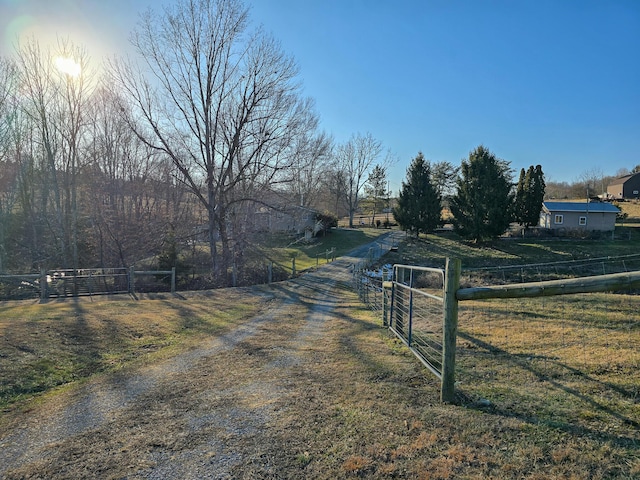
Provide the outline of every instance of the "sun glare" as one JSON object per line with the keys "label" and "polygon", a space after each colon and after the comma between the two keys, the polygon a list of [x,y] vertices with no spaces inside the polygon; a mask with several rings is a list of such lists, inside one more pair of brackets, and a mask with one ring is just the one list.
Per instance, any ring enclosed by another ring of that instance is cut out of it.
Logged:
{"label": "sun glare", "polygon": [[75,60],[71,58],[58,56],[55,60],[55,65],[58,70],[62,73],[68,75],[72,77],[76,77],[80,75],[81,71],[81,66]]}

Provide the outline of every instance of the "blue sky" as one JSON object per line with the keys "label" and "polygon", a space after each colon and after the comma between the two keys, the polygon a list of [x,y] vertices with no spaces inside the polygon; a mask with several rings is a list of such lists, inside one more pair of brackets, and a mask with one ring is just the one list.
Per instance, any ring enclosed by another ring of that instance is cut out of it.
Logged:
{"label": "blue sky", "polygon": [[[514,171],[541,163],[548,180],[573,182],[584,172],[599,171],[607,175],[640,164],[640,0],[585,0],[388,0],[253,0],[248,3],[253,23],[263,25],[299,63],[305,94],[314,98],[324,129],[342,143],[355,133],[372,133],[397,160],[389,175],[396,192],[412,158],[421,150],[428,159],[458,164],[478,144],[484,144],[499,157],[511,162]],[[135,24],[137,11],[160,3],[149,0],[0,0],[0,26],[3,31],[3,54],[8,50],[10,35],[21,28],[67,35],[84,43],[98,60],[103,54],[126,49],[126,37]]]}

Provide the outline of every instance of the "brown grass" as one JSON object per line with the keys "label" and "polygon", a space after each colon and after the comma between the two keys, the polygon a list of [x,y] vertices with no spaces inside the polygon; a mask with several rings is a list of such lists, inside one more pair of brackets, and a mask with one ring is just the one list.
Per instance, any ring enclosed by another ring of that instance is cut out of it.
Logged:
{"label": "brown grass", "polygon": [[640,202],[636,201],[631,201],[629,202],[623,202],[616,204],[621,210],[622,212],[628,215],[627,221],[640,222]]}
{"label": "brown grass", "polygon": [[0,303],[0,379],[0,408],[7,408],[14,403],[48,391],[58,386],[85,379],[96,374],[117,370],[132,362],[149,361],[172,354],[187,347],[192,340],[203,335],[220,334],[235,324],[238,318],[249,318],[259,310],[263,300],[246,290],[228,290],[223,296],[202,292],[186,293],[180,296],[165,294],[141,296],[138,301],[128,296],[111,297],[82,297],[43,304],[30,301]]}

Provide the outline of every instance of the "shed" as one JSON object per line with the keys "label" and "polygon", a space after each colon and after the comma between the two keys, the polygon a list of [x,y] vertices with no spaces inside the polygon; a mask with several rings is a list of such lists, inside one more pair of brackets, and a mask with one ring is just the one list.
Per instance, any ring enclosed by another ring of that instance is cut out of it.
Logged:
{"label": "shed", "polygon": [[573,230],[596,231],[611,231],[615,230],[616,215],[621,211],[613,204],[602,202],[584,202],[543,202],[539,225],[544,228],[552,230]]}
{"label": "shed", "polygon": [[617,178],[610,183],[607,188],[607,197],[615,199],[636,199],[640,198],[640,172],[628,175]]}

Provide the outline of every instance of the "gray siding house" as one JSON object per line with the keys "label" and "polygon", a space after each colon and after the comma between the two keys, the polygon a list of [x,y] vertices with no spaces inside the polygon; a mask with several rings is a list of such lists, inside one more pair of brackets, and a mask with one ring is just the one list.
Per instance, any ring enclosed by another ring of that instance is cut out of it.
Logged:
{"label": "gray siding house", "polygon": [[632,174],[617,178],[610,183],[607,188],[607,197],[615,199],[636,199],[640,198],[640,172],[638,173]]}
{"label": "gray siding house", "polygon": [[254,214],[254,219],[256,230],[274,233],[280,233],[307,234],[308,231],[312,234],[317,233],[317,223],[316,218],[318,213],[316,210],[299,206],[283,206],[279,208],[275,208],[263,206]]}
{"label": "gray siding house", "polygon": [[599,202],[543,202],[542,210],[540,216],[539,226],[551,230],[560,230],[609,231],[615,230],[615,225],[616,217],[620,210],[616,206],[609,203]]}

